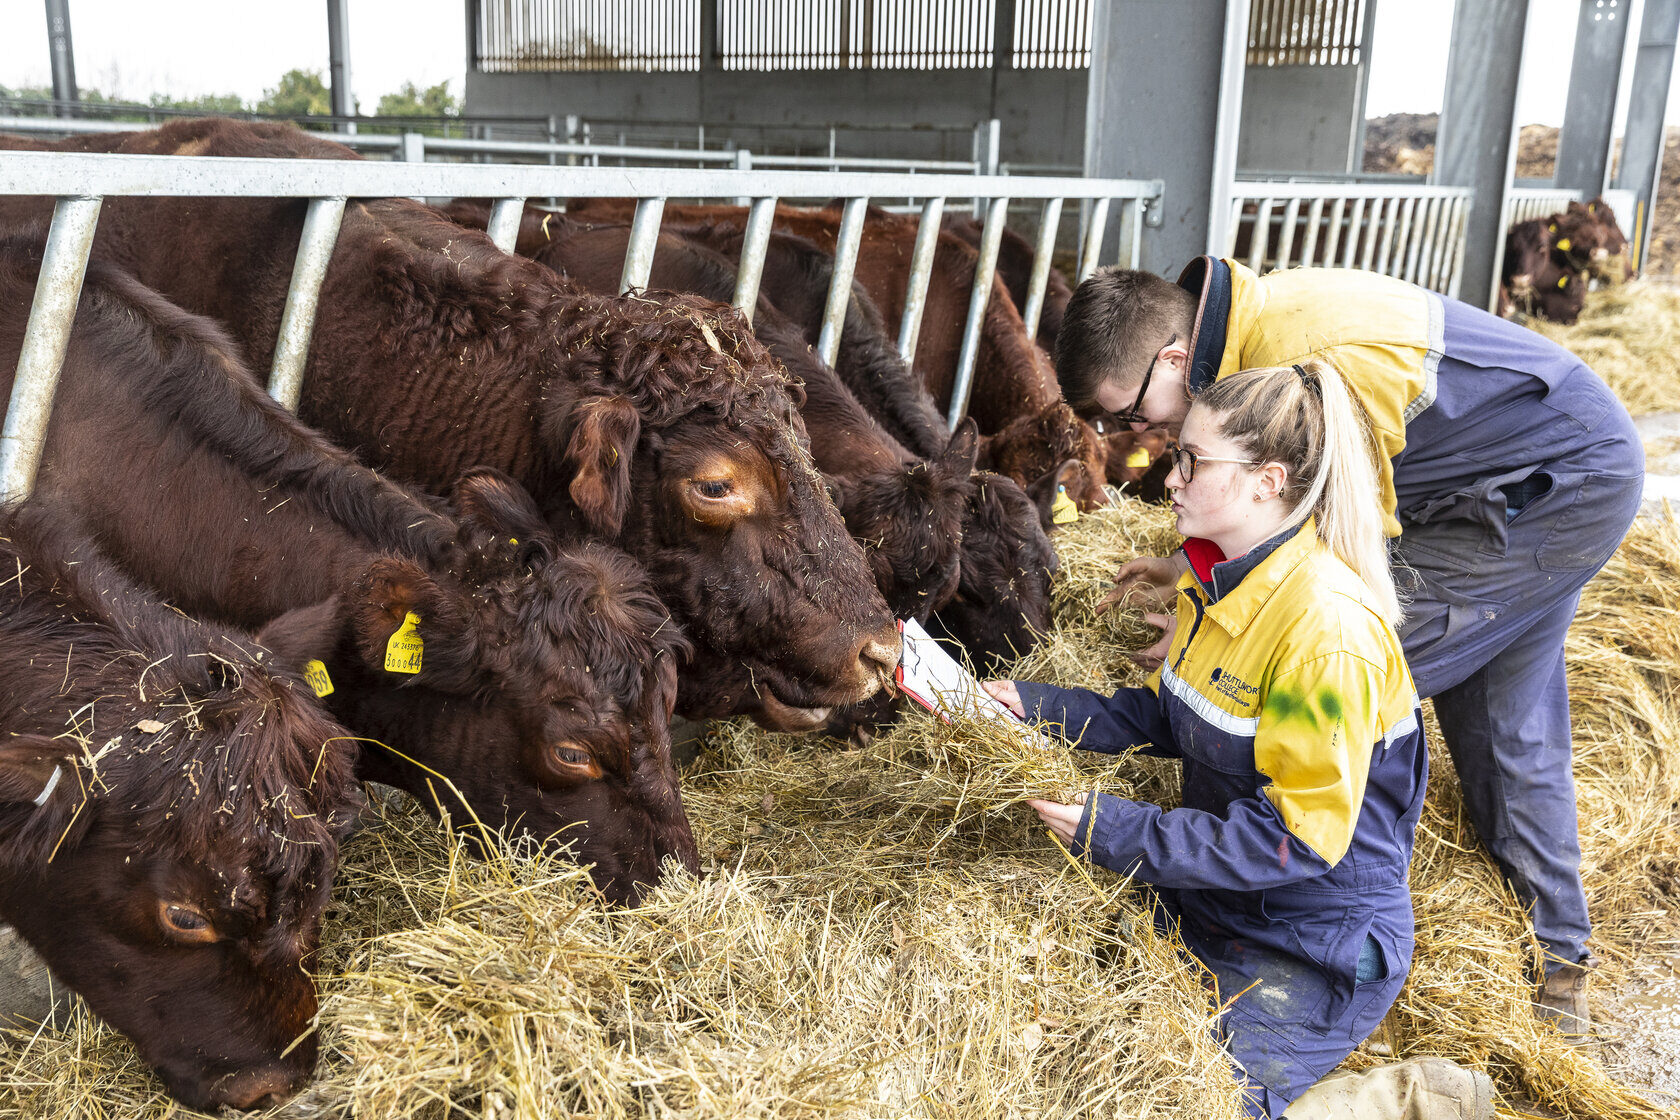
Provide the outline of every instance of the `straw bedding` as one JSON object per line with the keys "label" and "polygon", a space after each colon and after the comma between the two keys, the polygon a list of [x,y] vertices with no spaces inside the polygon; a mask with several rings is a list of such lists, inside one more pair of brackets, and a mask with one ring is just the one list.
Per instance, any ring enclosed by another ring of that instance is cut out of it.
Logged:
{"label": "straw bedding", "polygon": [[1633,414],[1680,410],[1680,289],[1643,281],[1602,287],[1588,294],[1584,309],[1576,324],[1565,326],[1536,319],[1528,323],[1533,329],[1577,353],[1615,390]]}

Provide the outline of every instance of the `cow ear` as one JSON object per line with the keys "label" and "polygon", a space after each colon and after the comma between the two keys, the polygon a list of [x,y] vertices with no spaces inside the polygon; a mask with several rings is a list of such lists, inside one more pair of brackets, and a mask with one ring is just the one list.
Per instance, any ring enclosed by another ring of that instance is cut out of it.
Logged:
{"label": "cow ear", "polygon": [[[356,646],[366,666],[375,671],[397,674],[397,678],[425,671],[429,681],[440,684],[440,667],[467,663],[471,651],[460,648],[472,640],[462,606],[424,570],[406,558],[385,556],[375,560],[356,582],[348,611]],[[411,670],[388,669],[388,658],[407,654]],[[419,641],[417,654],[414,643],[392,642],[400,629]]]}
{"label": "cow ear", "polygon": [[974,472],[980,448],[980,438],[976,421],[971,417],[966,417],[958,426],[939,460],[940,470],[947,478],[966,479]]}
{"label": "cow ear", "polygon": [[256,641],[271,652],[276,663],[299,672],[311,660],[327,661],[336,650],[344,625],[342,600],[336,595],[315,604],[289,611],[268,622],[255,635]]}
{"label": "cow ear", "polygon": [[554,548],[553,534],[538,505],[526,489],[506,473],[491,467],[476,467],[462,474],[455,485],[452,503],[463,528],[485,535],[515,550],[523,566],[537,567],[551,559]]}
{"label": "cow ear", "polygon": [[1063,461],[1058,466],[1027,486],[1026,490],[1039,512],[1042,527],[1048,532],[1053,526],[1053,507],[1060,489],[1064,487],[1072,488],[1078,479],[1082,468],[1079,460],[1070,458]]}
{"label": "cow ear", "polygon": [[563,460],[574,473],[569,489],[570,496],[593,532],[615,539],[621,531],[630,496],[631,466],[640,432],[640,418],[633,404],[623,397],[590,397],[579,401],[572,411],[572,429]]}
{"label": "cow ear", "polygon": [[[64,771],[74,750],[73,741],[30,734],[22,734],[0,739],[0,805],[41,804],[71,776]],[[76,788],[77,784],[72,778],[70,788]]]}

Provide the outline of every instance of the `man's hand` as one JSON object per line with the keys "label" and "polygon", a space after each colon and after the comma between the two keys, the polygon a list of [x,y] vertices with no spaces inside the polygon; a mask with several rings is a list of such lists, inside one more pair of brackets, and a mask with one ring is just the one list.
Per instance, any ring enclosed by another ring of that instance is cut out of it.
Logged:
{"label": "man's hand", "polygon": [[989,680],[981,682],[986,692],[1008,708],[1019,719],[1025,719],[1024,707],[1016,685],[1012,680]]}
{"label": "man's hand", "polygon": [[1130,602],[1148,608],[1162,609],[1172,601],[1179,576],[1187,569],[1187,562],[1180,552],[1167,557],[1138,557],[1122,565],[1116,575],[1114,589],[1105,596],[1095,609],[1100,616],[1112,607]]}
{"label": "man's hand", "polygon": [[1076,794],[1074,804],[1064,804],[1038,799],[1029,799],[1028,804],[1037,812],[1041,819],[1064,844],[1071,846],[1088,797],[1087,793]]}

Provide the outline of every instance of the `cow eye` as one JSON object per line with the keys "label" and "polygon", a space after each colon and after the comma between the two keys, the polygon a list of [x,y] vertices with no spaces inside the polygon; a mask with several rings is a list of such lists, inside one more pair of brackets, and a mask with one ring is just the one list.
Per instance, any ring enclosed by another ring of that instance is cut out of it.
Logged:
{"label": "cow eye", "polygon": [[567,766],[587,767],[591,761],[591,757],[586,751],[563,747],[556,747],[555,752],[556,759]]}
{"label": "cow eye", "polygon": [[714,500],[719,500],[728,496],[733,490],[732,484],[726,480],[698,480],[694,485],[702,497]]}
{"label": "cow eye", "polygon": [[209,918],[196,908],[189,905],[159,901],[159,920],[164,932],[179,941],[203,943],[217,940],[218,936]]}

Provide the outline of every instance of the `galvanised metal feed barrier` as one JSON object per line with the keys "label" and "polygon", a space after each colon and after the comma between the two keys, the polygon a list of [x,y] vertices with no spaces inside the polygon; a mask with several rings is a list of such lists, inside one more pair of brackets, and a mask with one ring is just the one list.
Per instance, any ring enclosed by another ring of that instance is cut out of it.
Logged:
{"label": "galvanised metal feed barrier", "polygon": [[836,358],[867,206],[871,199],[924,198],[898,344],[907,359],[915,351],[945,198],[987,199],[983,232],[948,420],[953,428],[966,412],[985,305],[990,294],[1009,199],[1042,202],[1037,260],[1024,312],[1028,333],[1035,333],[1064,200],[1088,203],[1077,277],[1082,280],[1095,269],[1113,200],[1121,204],[1120,246],[1131,267],[1137,265],[1142,225],[1162,194],[1161,181],[971,176],[403,163],[62,153],[10,152],[0,154],[0,194],[58,198],[0,444],[0,500],[21,500],[32,488],[102,200],[111,196],[304,198],[309,202],[270,375],[269,390],[286,408],[297,408],[318,298],[347,199],[389,197],[494,198],[488,233],[499,247],[511,253],[526,199],[553,197],[638,197],[620,290],[646,287],[666,199],[751,200],[733,304],[751,319],[777,200],[845,200],[818,352],[831,366]]}
{"label": "galvanised metal feed barrier", "polygon": [[1227,252],[1258,272],[1304,265],[1369,269],[1403,279],[1457,298],[1472,189],[1411,184],[1331,182],[1239,182],[1233,185]]}
{"label": "galvanised metal feed barrier", "polygon": [[1551,214],[1565,211],[1569,203],[1583,200],[1581,191],[1549,188],[1513,188],[1507,193],[1505,229],[1525,221],[1549,217]]}

